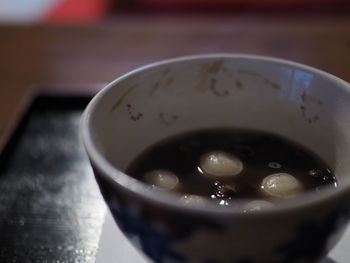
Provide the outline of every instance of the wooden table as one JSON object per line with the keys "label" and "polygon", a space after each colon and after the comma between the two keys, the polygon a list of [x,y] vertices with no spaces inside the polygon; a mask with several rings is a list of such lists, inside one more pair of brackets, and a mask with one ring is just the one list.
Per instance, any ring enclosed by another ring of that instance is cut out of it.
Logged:
{"label": "wooden table", "polygon": [[[350,17],[292,16],[273,16],[239,15],[230,16],[226,15],[221,17],[165,16],[120,17],[110,21],[92,25],[56,25],[0,26],[0,143],[6,139],[6,128],[11,127],[21,106],[21,102],[32,86],[55,87],[59,90],[69,86],[72,91],[78,89],[89,89],[93,83],[109,82],[121,74],[141,65],[162,59],[184,55],[217,52],[249,53],[273,56],[294,60],[317,67],[350,81]],[[42,107],[31,113],[32,121],[23,137],[16,137],[17,149],[10,159],[0,160],[0,262],[76,262],[93,263],[105,209],[87,160],[78,139],[78,126],[80,115],[58,112],[54,108],[40,116]],[[55,98],[46,104],[60,104],[61,109],[68,110],[67,102]],[[70,106],[78,106],[71,101]]]}
{"label": "wooden table", "polygon": [[350,15],[335,16],[281,15],[270,16],[242,14],[231,15],[227,14],[222,16],[134,16],[123,16],[92,25],[28,25],[16,26],[4,25],[0,26],[0,137],[18,110],[20,101],[32,85],[44,83],[67,84],[87,84],[101,82],[109,82],[119,75],[143,64],[167,58],[184,55],[214,52],[240,52],[274,56],[301,62],[325,70],[350,82]]}

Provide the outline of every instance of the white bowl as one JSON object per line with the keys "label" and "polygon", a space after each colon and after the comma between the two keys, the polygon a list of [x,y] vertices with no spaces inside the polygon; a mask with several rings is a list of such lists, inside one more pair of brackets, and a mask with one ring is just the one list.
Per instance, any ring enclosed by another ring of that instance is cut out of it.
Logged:
{"label": "white bowl", "polygon": [[[350,93],[349,84],[327,73],[301,64],[279,59],[248,55],[228,54],[213,54],[178,58],[144,66],[118,78],[106,87],[91,101],[83,115],[81,127],[82,138],[93,167],[102,193],[118,224],[126,235],[150,258],[158,262],[238,262],[270,263],[277,262],[311,262],[325,255],[339,239],[349,216],[350,174],[350,132]],[[125,174],[125,170],[132,160],[144,149],[162,139],[182,132],[212,127],[230,127],[255,129],[279,134],[303,145],[319,155],[335,172],[338,182],[338,188],[326,187],[317,193],[306,193],[299,197],[278,202],[276,206],[253,213],[242,213],[242,207],[225,209],[210,202],[200,206],[187,206],[180,202],[177,194],[152,189],[145,184]]]}

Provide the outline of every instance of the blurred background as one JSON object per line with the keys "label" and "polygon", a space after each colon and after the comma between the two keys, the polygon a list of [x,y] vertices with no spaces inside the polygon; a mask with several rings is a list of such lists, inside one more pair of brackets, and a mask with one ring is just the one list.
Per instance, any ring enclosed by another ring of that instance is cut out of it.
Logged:
{"label": "blurred background", "polygon": [[310,12],[326,12],[328,13],[332,11],[343,12],[349,9],[350,3],[346,0],[29,0],[25,1],[19,0],[0,0],[0,21],[7,22],[68,22],[95,21],[112,17],[117,14],[121,14],[127,12],[151,13],[162,12],[219,12],[240,12],[244,11],[265,12]]}

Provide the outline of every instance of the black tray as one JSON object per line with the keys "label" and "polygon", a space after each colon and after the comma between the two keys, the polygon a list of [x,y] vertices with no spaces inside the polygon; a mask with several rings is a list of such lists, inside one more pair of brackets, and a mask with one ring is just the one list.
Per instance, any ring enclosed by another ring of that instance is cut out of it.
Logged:
{"label": "black tray", "polygon": [[87,95],[64,95],[39,95],[34,98],[0,155],[0,262],[67,263],[90,263],[94,262],[106,210],[105,206],[94,179],[92,171],[79,139],[79,127],[80,115],[92,96]]}

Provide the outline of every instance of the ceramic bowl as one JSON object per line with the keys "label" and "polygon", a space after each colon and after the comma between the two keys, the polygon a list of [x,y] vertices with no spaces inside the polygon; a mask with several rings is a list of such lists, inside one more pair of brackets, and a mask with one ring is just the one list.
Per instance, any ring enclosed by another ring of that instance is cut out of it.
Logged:
{"label": "ceramic bowl", "polygon": [[[350,184],[350,92],[349,83],[315,68],[284,60],[258,56],[234,54],[215,54],[183,57],[152,64],[139,68],[116,79],[95,96],[84,112],[81,124],[81,135],[102,194],[120,228],[134,245],[150,259],[156,262],[228,263],[266,263],[313,262],[324,256],[339,240],[349,218]],[[215,127],[228,127],[261,130],[281,135],[303,145],[319,155],[334,170],[337,180],[338,188],[326,187],[317,192],[310,192],[291,199],[276,202],[275,206],[253,212],[246,212],[243,204],[227,209],[210,202],[187,205],[179,201],[179,195],[172,192],[157,190],[127,175],[124,171],[133,159],[144,149],[164,138],[188,131]]]}

